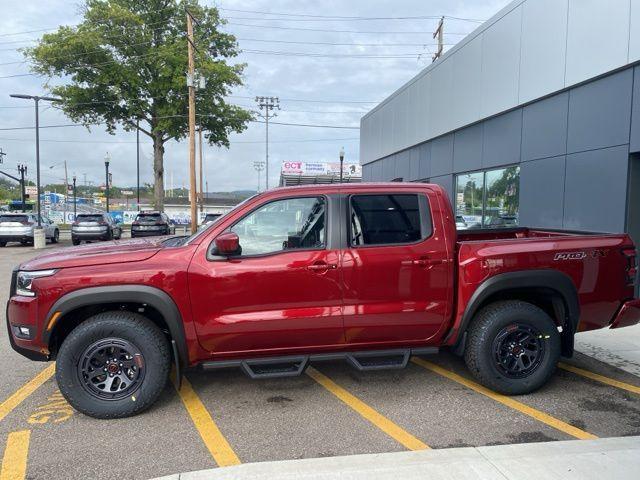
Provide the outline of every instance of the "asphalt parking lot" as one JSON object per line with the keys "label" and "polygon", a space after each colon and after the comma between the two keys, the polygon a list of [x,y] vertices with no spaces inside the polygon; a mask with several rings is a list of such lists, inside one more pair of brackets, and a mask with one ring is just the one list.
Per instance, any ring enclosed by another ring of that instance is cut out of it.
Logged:
{"label": "asphalt parking lot", "polygon": [[[96,420],[74,412],[57,391],[52,365],[32,362],[11,351],[4,326],[0,329],[0,452],[3,456],[0,480],[25,477],[34,479],[125,478],[146,479],[181,472],[252,462],[464,446],[475,446],[640,435],[640,378],[581,354],[564,362],[550,383],[532,395],[504,398],[472,382],[461,359],[447,353],[413,359],[407,369],[360,373],[343,363],[319,363],[300,377],[251,381],[239,371],[189,372],[180,392],[170,383],[154,408],[134,418],[110,421]],[[10,273],[13,266],[37,254],[32,248],[12,244],[0,250],[0,301],[7,301]],[[70,248],[68,239],[57,245],[46,248]]]}

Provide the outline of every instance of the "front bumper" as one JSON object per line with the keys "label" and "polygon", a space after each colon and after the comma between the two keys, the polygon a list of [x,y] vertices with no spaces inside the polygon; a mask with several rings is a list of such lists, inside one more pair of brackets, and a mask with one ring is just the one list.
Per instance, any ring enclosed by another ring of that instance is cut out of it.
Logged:
{"label": "front bumper", "polygon": [[[31,360],[36,361],[47,361],[51,359],[47,348],[39,344],[37,325],[30,325],[27,320],[33,321],[33,317],[30,319],[22,317],[28,316],[31,308],[27,307],[19,317],[14,320],[15,324],[11,320],[15,311],[12,302],[12,298],[7,302],[6,311],[6,322],[10,344],[13,350]],[[17,338],[14,334],[12,326],[28,326],[33,329],[32,334],[30,339],[24,338]]]}
{"label": "front bumper", "polygon": [[626,327],[635,325],[640,323],[640,299],[634,299],[626,302],[622,305],[610,326],[611,329]]}

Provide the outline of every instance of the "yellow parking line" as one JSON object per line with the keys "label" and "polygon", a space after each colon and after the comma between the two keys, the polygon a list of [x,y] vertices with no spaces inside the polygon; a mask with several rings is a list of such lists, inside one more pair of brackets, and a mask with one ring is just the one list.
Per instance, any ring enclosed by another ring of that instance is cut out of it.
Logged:
{"label": "yellow parking line", "polygon": [[181,388],[178,393],[194,424],[207,448],[213,457],[218,466],[222,467],[224,466],[237,465],[241,463],[236,454],[222,433],[187,379],[183,376]]}
{"label": "yellow parking line", "polygon": [[14,409],[34,392],[38,388],[49,379],[52,377],[55,372],[55,363],[52,363],[14,393],[1,404],[0,405],[0,422]]}
{"label": "yellow parking line", "polygon": [[308,366],[306,372],[310,377],[367,420],[408,449],[411,450],[424,450],[430,447],[415,437],[362,401],[338,385],[329,378],[313,368]]}
{"label": "yellow parking line", "polygon": [[599,437],[580,429],[536,409],[519,402],[512,398],[492,391],[479,384],[457,374],[451,371],[447,370],[421,358],[413,357],[412,360],[413,363],[465,386],[502,404],[519,412],[529,416],[549,426],[569,435],[579,439],[595,439]]}
{"label": "yellow parking line", "polygon": [[640,387],[626,383],[595,373],[567,364],[560,362],[558,366],[563,369],[576,374],[608,385],[634,393],[640,394]]}
{"label": "yellow parking line", "polygon": [[10,433],[7,440],[7,444],[5,449],[0,472],[0,480],[23,480],[26,475],[28,454],[31,430],[24,430]]}

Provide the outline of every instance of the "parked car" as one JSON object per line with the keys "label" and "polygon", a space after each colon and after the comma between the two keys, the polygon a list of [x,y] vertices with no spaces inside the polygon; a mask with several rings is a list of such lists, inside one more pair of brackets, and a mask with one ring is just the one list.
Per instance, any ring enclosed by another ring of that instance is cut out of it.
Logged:
{"label": "parked car", "polygon": [[83,214],[78,214],[71,227],[71,236],[73,245],[78,245],[83,241],[88,241],[120,239],[122,235],[122,226],[118,223],[108,213],[85,213]]}
{"label": "parked car", "polygon": [[412,183],[382,184],[369,183],[287,187],[258,194],[234,209],[209,228],[188,237],[126,242],[47,254],[27,261],[13,271],[7,317],[11,346],[33,360],[56,360],[56,378],[61,392],[72,406],[88,415],[101,418],[125,417],[142,411],[154,403],[165,387],[173,359],[178,385],[185,367],[208,369],[239,367],[254,378],[299,375],[310,362],[343,358],[360,370],[404,367],[411,355],[434,353],[443,346],[464,357],[471,374],[484,386],[507,395],[530,393],[545,384],[553,374],[560,356],[572,356],[575,332],[631,326],[640,322],[640,299],[635,298],[636,250],[628,234],[604,234],[523,228],[456,231],[455,217],[445,190],[437,185]]}
{"label": "parked car", "polygon": [[216,213],[207,213],[204,218],[199,228],[199,229],[203,229],[206,228],[212,223],[222,216],[222,214]]}
{"label": "parked car", "polygon": [[131,238],[144,236],[175,235],[175,223],[169,219],[165,213],[159,212],[141,212],[136,217],[131,227]]}
{"label": "parked car", "polygon": [[[19,242],[24,245],[29,243],[33,243],[34,229],[37,225],[37,214],[29,213],[12,213],[4,212],[0,214],[0,247],[5,247],[8,242]],[[41,215],[41,225],[45,233],[45,240],[50,240],[53,244],[59,241],[59,226],[45,217]]]}

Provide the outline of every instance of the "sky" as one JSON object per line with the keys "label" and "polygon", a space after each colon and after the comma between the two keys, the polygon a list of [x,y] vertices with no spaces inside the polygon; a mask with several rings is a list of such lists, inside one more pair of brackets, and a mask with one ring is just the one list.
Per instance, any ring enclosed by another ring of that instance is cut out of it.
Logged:
{"label": "sky", "polygon": [[[270,125],[270,187],[277,185],[281,161],[338,161],[341,146],[345,151],[345,162],[359,162],[359,124],[364,114],[431,63],[431,55],[436,49],[432,35],[440,16],[445,15],[445,51],[506,5],[509,0],[326,0],[322,2],[303,0],[200,0],[201,4],[218,7],[229,23],[222,29],[235,35],[243,53],[231,61],[247,63],[243,87],[235,89],[229,102],[255,109],[254,96],[278,96],[281,108],[275,122],[355,128],[330,128]],[[9,98],[10,93],[46,94],[46,78],[31,75],[7,77],[29,73],[29,65],[13,63],[25,60],[17,48],[33,45],[41,33],[28,31],[56,28],[60,25],[73,25],[81,22],[80,3],[60,0],[22,0],[18,9],[14,0],[0,0],[0,148],[6,155],[0,170],[16,176],[18,164],[27,164],[29,179],[35,180],[34,129],[5,130],[10,128],[34,126],[33,102]],[[104,156],[109,152],[114,185],[135,186],[136,158],[135,133],[120,131],[110,136],[100,124],[88,129],[81,127],[41,129],[41,174],[43,183],[64,183],[64,160],[70,177],[75,174],[81,186],[85,180],[97,185],[104,181]],[[259,176],[252,165],[265,157],[265,125],[253,122],[245,132],[232,135],[230,149],[204,145],[204,176],[210,191],[256,190]],[[188,186],[188,144],[187,140],[165,144],[165,188]],[[153,183],[152,146],[148,137],[141,135],[141,183]],[[56,109],[42,105],[40,113],[40,125],[63,125],[73,123]],[[263,172],[261,190],[265,186]]]}

